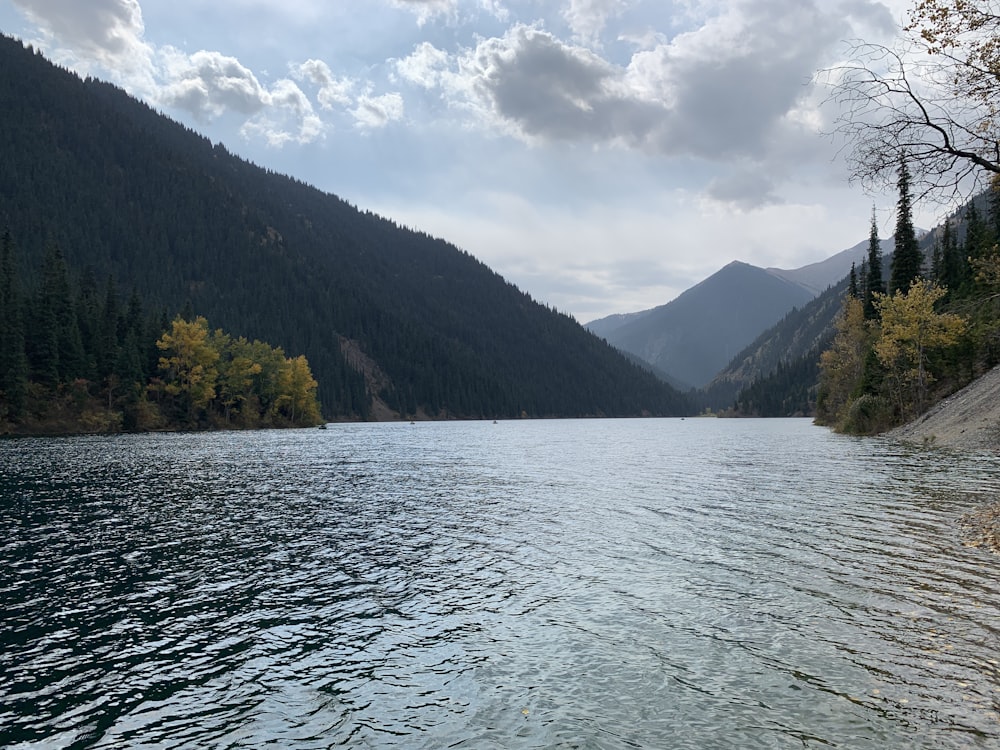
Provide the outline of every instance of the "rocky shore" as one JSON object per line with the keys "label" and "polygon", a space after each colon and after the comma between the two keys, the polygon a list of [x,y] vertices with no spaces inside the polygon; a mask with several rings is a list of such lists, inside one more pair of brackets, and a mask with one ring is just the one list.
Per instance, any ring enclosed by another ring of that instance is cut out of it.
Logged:
{"label": "rocky shore", "polygon": [[980,547],[989,549],[996,553],[1000,553],[1000,501],[984,505],[962,516],[958,521],[965,539],[964,544],[970,547]]}
{"label": "rocky shore", "polygon": [[[1000,367],[997,367],[943,401],[914,421],[888,432],[888,436],[902,442],[967,451],[1000,453]],[[959,523],[967,546],[987,548],[1000,555],[1000,498],[993,502],[988,502],[961,516]]]}
{"label": "rocky shore", "polygon": [[912,422],[890,431],[887,435],[902,442],[971,451],[1000,452],[1000,367],[997,367],[952,395]]}

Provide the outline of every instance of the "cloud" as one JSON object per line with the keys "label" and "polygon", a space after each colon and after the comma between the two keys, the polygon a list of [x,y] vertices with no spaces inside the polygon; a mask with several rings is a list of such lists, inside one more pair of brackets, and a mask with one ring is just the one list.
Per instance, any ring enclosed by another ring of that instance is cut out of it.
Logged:
{"label": "cloud", "polygon": [[[293,81],[285,77],[266,84],[237,58],[218,51],[202,50],[189,54],[169,45],[158,48],[147,42],[139,0],[15,0],[16,4],[43,33],[45,46],[56,49],[52,56],[84,72],[107,72],[112,79],[159,107],[186,111],[203,124],[232,113],[245,118],[239,132],[246,138],[260,140],[277,148],[289,143],[309,143],[322,137],[328,127],[316,112],[307,94]],[[346,109],[361,129],[379,128],[402,117],[403,103],[400,94],[373,95],[369,87],[362,96],[354,97],[355,80],[336,76],[324,61],[313,59],[291,67],[291,75],[316,86],[315,99],[322,110]],[[428,0],[426,7],[449,5],[451,0]]]}
{"label": "cloud", "polygon": [[324,128],[309,99],[296,83],[288,79],[280,79],[269,88],[263,86],[251,70],[232,57],[217,52],[199,51],[189,56],[167,47],[161,53],[165,82],[156,94],[156,102],[162,106],[183,109],[204,123],[231,111],[248,117],[239,131],[246,138],[260,138],[271,146],[280,147],[290,142],[307,143],[315,140],[323,134]]}
{"label": "cloud", "polygon": [[271,146],[280,147],[290,142],[305,143],[313,142],[324,134],[325,128],[321,119],[316,115],[308,98],[294,82],[283,78],[275,84],[267,94],[266,101],[268,106],[255,117],[247,121],[241,129],[241,133],[245,138],[261,137]]}
{"label": "cloud", "polygon": [[782,203],[781,198],[776,194],[774,182],[759,170],[744,169],[731,172],[710,182],[706,192],[711,199],[748,211]]}
{"label": "cloud", "polygon": [[[486,38],[448,58],[427,44],[398,64],[402,76],[427,88],[437,84],[453,100],[465,99],[492,126],[528,141],[561,141],[596,146],[620,146],[666,156],[695,157],[719,162],[740,158],[768,159],[797,128],[812,139],[811,119],[803,107],[810,102],[809,82],[827,53],[850,30],[835,8],[801,0],[745,1],[730,5],[690,30],[633,53],[626,64],[616,65],[585,46],[565,42],[537,24],[515,24],[501,36]],[[607,16],[621,8],[619,0],[571,0],[563,11],[579,34],[595,33]],[[850,0],[849,7],[874,12],[863,1]]]}
{"label": "cloud", "polygon": [[329,66],[323,61],[311,59],[297,66],[297,73],[320,87],[316,98],[324,109],[333,109],[335,105],[348,106],[352,101],[351,92],[355,85],[354,81],[347,78],[339,78],[335,76]]}
{"label": "cloud", "polygon": [[627,0],[570,0],[563,10],[562,15],[578,40],[598,46],[600,37],[609,17],[621,14],[628,6]]}
{"label": "cloud", "polygon": [[454,17],[457,11],[458,0],[391,0],[391,4],[395,7],[404,9],[413,13],[417,18],[418,25],[422,26],[431,19],[438,16]]}
{"label": "cloud", "polygon": [[482,110],[491,113],[497,125],[526,139],[578,141],[605,143],[622,139],[634,142],[642,139],[662,112],[661,104],[643,101],[622,88],[622,71],[587,49],[563,43],[551,34],[535,27],[519,24],[510,29],[503,37],[483,40],[459,60],[460,76],[468,81],[464,90],[476,98]]}
{"label": "cloud", "polygon": [[253,73],[236,59],[217,52],[200,51],[189,56],[172,49],[165,56],[168,61],[165,70],[168,83],[161,88],[158,98],[163,105],[185,109],[199,119],[204,120],[216,117],[229,110],[249,115],[255,114],[269,104],[270,95]]}
{"label": "cloud", "polygon": [[395,66],[398,73],[405,79],[426,89],[431,89],[442,83],[442,79],[449,66],[449,57],[447,53],[434,47],[431,43],[425,41],[420,43],[408,57],[396,61]]}
{"label": "cloud", "polygon": [[94,0],[84,3],[77,0],[12,0],[42,33],[45,48],[58,44],[60,49],[55,58],[82,72],[90,72],[97,66],[108,71],[116,82],[130,80],[136,88],[146,92],[152,88],[154,50],[144,40],[144,23],[138,0]]}
{"label": "cloud", "polygon": [[23,10],[26,15],[43,29],[79,50],[89,52],[92,56],[105,57],[120,56],[132,50],[143,34],[143,23],[141,9],[137,0],[93,0],[83,4],[75,0],[13,0],[14,4]]}
{"label": "cloud", "polygon": [[402,97],[397,93],[390,93],[378,96],[368,94],[363,95],[358,98],[356,106],[352,111],[356,121],[356,126],[362,129],[371,129],[380,128],[403,117],[404,106]]}

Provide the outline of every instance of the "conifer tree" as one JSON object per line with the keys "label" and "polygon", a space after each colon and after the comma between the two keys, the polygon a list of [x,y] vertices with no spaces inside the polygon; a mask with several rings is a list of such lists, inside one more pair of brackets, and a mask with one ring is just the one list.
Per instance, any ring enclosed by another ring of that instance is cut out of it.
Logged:
{"label": "conifer tree", "polygon": [[[41,284],[38,297],[37,313],[42,324],[42,332],[46,339],[43,343],[46,350],[44,381],[51,385],[61,382],[67,382],[87,375],[86,358],[70,284],[68,268],[59,245],[52,244],[48,248],[43,262]],[[50,348],[54,342],[55,346],[54,356]]]}
{"label": "conifer tree", "polygon": [[950,220],[946,220],[937,247],[937,266],[934,274],[938,284],[948,290],[949,295],[961,289],[968,281],[968,263],[959,248],[956,236]]}
{"label": "conifer tree", "polygon": [[895,234],[895,247],[891,267],[889,293],[893,294],[897,291],[907,292],[913,280],[922,276],[923,257],[917,241],[912,219],[912,199],[910,193],[910,175],[904,158],[900,164],[897,184],[899,193]]}
{"label": "conifer tree", "polygon": [[965,237],[962,250],[963,257],[967,260],[982,257],[990,245],[989,229],[980,213],[975,200],[971,200],[966,208],[965,217]]}
{"label": "conifer tree", "polygon": [[875,295],[885,292],[883,273],[882,255],[875,210],[873,205],[870,228],[868,255],[866,260],[867,270],[864,287],[863,312],[866,320],[872,320],[878,315],[874,302]]}
{"label": "conifer tree", "polygon": [[994,243],[1000,242],[1000,175],[996,175],[991,179],[987,202],[989,218],[989,224],[993,238]]}
{"label": "conifer tree", "polygon": [[9,232],[5,231],[0,246],[0,417],[18,418],[24,409],[28,378],[28,365],[25,353],[25,344],[21,295],[14,257],[13,243]]}

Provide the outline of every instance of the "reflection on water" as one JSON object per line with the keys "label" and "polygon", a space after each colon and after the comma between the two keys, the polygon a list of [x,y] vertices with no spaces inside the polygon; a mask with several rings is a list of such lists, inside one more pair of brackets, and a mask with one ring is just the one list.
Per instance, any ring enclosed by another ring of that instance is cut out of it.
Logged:
{"label": "reflection on water", "polygon": [[680,748],[935,748],[1000,746],[1000,593],[996,556],[962,546],[957,518],[1000,488],[1000,463],[992,457],[914,451],[880,441],[841,438],[800,420],[612,420],[502,423],[344,425],[321,431],[22,440],[0,442],[0,747],[127,747]]}

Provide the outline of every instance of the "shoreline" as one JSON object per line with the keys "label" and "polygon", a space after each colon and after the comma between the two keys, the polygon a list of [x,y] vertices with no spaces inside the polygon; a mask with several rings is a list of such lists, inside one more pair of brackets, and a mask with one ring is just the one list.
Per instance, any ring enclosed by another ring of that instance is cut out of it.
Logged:
{"label": "shoreline", "polygon": [[910,422],[885,433],[887,437],[907,444],[1000,454],[1000,366],[997,366],[939,403],[922,415]]}

